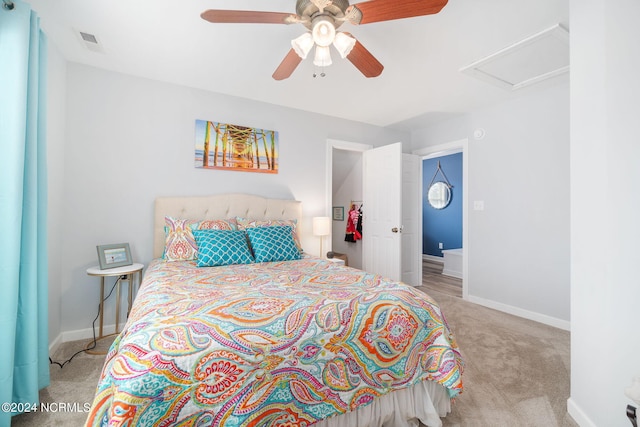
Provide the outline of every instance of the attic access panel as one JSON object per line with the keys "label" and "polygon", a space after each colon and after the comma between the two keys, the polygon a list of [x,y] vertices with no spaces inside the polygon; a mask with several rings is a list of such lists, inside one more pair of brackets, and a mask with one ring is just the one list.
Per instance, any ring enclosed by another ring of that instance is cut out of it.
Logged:
{"label": "attic access panel", "polygon": [[569,71],[569,32],[558,24],[552,27],[509,46],[497,52],[460,69],[464,73],[507,89],[516,90],[553,77],[560,75]]}

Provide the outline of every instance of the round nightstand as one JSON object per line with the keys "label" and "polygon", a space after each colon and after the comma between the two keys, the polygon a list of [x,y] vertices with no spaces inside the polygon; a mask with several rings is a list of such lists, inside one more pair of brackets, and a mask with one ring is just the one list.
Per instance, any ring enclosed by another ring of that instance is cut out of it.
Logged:
{"label": "round nightstand", "polygon": [[[136,276],[138,276],[138,287],[142,279],[142,272],[144,265],[140,263],[135,263],[131,265],[101,270],[98,265],[87,269],[86,273],[91,276],[97,276],[101,278],[100,285],[100,308],[99,315],[100,319],[99,334],[96,341],[119,333],[120,297],[120,289],[123,281],[128,282],[128,303],[127,316],[128,316],[132,306],[133,289]],[[116,289],[116,297],[115,334],[103,335],[104,296],[105,277],[124,277],[117,282]],[[87,350],[88,354],[106,354],[106,352],[94,352]],[[93,344],[93,340],[84,347],[87,348]]]}

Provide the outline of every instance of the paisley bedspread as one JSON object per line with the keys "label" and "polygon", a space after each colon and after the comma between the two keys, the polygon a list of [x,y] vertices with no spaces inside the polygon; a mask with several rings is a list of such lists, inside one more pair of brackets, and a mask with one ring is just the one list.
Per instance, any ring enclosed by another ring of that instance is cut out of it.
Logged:
{"label": "paisley bedspread", "polygon": [[321,419],[344,413],[371,402],[378,396],[428,380],[443,384],[452,398],[462,391],[461,375],[463,363],[455,341],[438,306],[429,296],[410,286],[387,280],[379,276],[314,258],[293,261],[201,268],[196,268],[194,262],[165,262],[155,259],[149,266],[126,325],[109,350],[86,426],[307,426]]}

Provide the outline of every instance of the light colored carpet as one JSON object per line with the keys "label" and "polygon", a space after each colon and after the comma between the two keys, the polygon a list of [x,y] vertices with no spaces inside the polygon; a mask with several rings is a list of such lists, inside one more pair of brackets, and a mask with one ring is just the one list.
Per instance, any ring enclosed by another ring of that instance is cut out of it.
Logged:
{"label": "light colored carpet", "polygon": [[[430,289],[429,294],[439,302],[456,337],[466,363],[463,379],[465,390],[456,400],[451,413],[443,421],[444,427],[510,427],[519,426],[552,427],[576,427],[577,425],[566,412],[566,402],[569,396],[569,336],[568,332],[476,305]],[[82,353],[63,368],[51,364],[51,385],[40,393],[42,402],[66,403],[78,406],[91,403],[105,356],[93,356]],[[86,418],[85,411],[73,411],[41,412],[18,415],[12,419],[12,427],[33,426],[43,427],[56,426],[82,426]],[[85,341],[64,343],[52,359],[63,362],[84,345]]]}
{"label": "light colored carpet", "polygon": [[428,293],[439,303],[456,338],[465,362],[463,377],[464,392],[457,398],[451,412],[443,421],[443,426],[489,427],[516,426],[573,427],[578,426],[567,413],[566,404],[569,396],[570,370],[569,332],[467,302],[461,299],[429,289]]}
{"label": "light colored carpet", "polygon": [[[56,426],[64,427],[83,426],[94,395],[105,357],[104,355],[90,355],[82,352],[62,368],[54,364],[50,365],[50,386],[40,391],[40,401],[49,405],[50,412],[39,412],[26,413],[13,417],[11,427],[52,427]],[[52,357],[53,360],[62,364],[76,352],[84,348],[87,340],[64,343]],[[113,339],[106,339],[99,342],[99,349],[107,349]]]}

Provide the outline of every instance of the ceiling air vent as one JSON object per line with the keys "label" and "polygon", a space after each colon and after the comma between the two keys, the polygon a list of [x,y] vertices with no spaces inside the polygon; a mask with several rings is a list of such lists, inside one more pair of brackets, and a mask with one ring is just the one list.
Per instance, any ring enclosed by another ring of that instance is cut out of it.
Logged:
{"label": "ceiling air vent", "polygon": [[569,71],[569,32],[559,24],[520,41],[497,52],[460,69],[464,73],[510,90],[516,90],[562,74]]}
{"label": "ceiling air vent", "polygon": [[104,51],[101,44],[98,39],[95,35],[90,33],[81,31],[76,31],[83,45],[88,49],[92,51],[97,52],[103,53]]}
{"label": "ceiling air vent", "polygon": [[97,44],[98,44],[97,38],[92,34],[81,32],[80,31],[80,35],[82,39],[86,42]]}

